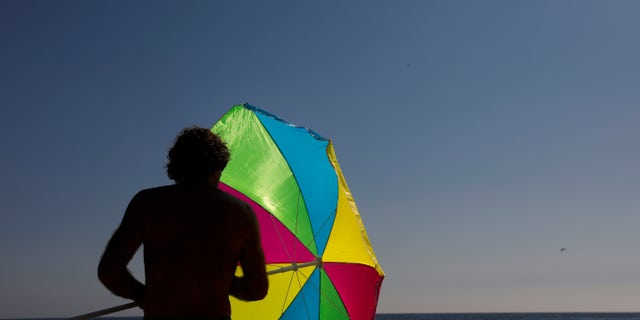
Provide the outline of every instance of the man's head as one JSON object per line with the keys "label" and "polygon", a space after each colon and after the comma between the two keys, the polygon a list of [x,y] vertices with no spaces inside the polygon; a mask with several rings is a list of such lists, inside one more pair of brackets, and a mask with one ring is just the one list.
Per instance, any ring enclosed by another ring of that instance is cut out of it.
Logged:
{"label": "man's head", "polygon": [[212,174],[220,173],[225,167],[229,160],[230,154],[224,142],[216,135],[208,129],[198,127],[184,128],[176,139],[174,146],[169,150],[168,157],[169,162],[166,165],[168,177],[176,182],[207,179]]}

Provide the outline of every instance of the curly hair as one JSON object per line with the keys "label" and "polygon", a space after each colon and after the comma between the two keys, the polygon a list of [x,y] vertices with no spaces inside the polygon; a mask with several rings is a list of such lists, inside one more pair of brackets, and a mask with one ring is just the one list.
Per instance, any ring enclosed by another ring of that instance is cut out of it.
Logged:
{"label": "curly hair", "polygon": [[175,143],[168,153],[168,162],[166,166],[168,177],[176,182],[192,179],[200,179],[206,177],[211,174],[222,171],[226,166],[230,157],[230,153],[225,143],[215,134],[211,130],[195,126],[183,129],[176,139]]}

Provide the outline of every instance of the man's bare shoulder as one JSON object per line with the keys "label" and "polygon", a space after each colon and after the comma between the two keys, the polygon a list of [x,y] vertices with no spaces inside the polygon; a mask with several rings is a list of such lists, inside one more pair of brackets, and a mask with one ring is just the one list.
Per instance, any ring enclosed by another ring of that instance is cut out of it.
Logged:
{"label": "man's bare shoulder", "polygon": [[165,185],[161,186],[143,189],[139,191],[134,195],[133,200],[144,202],[152,199],[161,198],[165,197],[172,193],[175,193],[175,189],[176,189],[175,185]]}
{"label": "man's bare shoulder", "polygon": [[249,215],[254,216],[254,213],[250,205],[238,198],[233,195],[218,189],[218,192],[222,200],[232,207]]}
{"label": "man's bare shoulder", "polygon": [[202,200],[202,196],[223,205],[235,212],[252,217],[256,217],[250,205],[235,196],[217,188],[211,188],[208,192],[202,193],[199,191],[194,192],[193,190],[186,189],[174,184],[175,185],[167,185],[144,189],[139,191],[133,198],[140,203],[156,203],[165,201],[169,201],[172,199],[184,197],[189,195],[200,194],[196,197]]}
{"label": "man's bare shoulder", "polygon": [[140,193],[147,194],[164,193],[169,192],[173,192],[177,189],[177,185],[173,184],[169,185],[165,185],[154,187],[143,189],[138,192]]}

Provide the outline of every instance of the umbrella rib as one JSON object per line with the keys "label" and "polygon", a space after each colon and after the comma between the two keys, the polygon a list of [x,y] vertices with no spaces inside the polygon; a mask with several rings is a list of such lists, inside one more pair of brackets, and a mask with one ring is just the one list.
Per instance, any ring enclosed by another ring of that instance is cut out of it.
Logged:
{"label": "umbrella rib", "polygon": [[[303,289],[302,291],[303,285],[300,280],[300,274],[302,274],[298,272],[294,272],[296,278],[301,289],[300,292],[304,307],[304,309],[307,315],[307,319],[311,319],[311,314],[310,316],[305,295]],[[304,274],[301,275],[308,280],[308,278],[304,276]],[[305,281],[305,285],[306,285],[308,281]]]}
{"label": "umbrella rib", "polygon": [[[299,192],[297,198],[296,208],[295,223],[295,229],[296,233],[294,234],[298,234],[298,226],[299,220],[298,220],[300,213],[300,199],[302,194],[302,190],[300,190],[299,184],[298,187]],[[293,252],[294,258],[297,257],[296,252],[296,248],[294,245]]]}
{"label": "umbrella rib", "polygon": [[289,285],[287,286],[287,290],[285,294],[285,298],[284,298],[281,310],[281,316],[285,312],[287,305],[286,305],[289,294],[291,288],[291,284],[293,283],[294,274],[292,274],[290,278]]}
{"label": "umbrella rib", "polygon": [[[324,221],[321,226],[318,230],[316,234],[315,232],[313,239],[311,240],[314,241],[315,237],[327,226],[328,222],[332,220],[332,218],[335,219],[336,213],[336,211],[333,211],[335,212],[331,214],[327,216],[327,217]],[[310,244],[311,243],[307,244],[310,245]]]}
{"label": "umbrella rib", "polygon": [[[315,289],[319,292],[321,296],[325,298],[335,309],[336,310],[340,312],[344,309],[342,308],[340,308],[338,304],[330,297],[324,293],[321,289],[321,287],[315,286],[313,283],[309,284],[308,284],[308,280],[305,284],[305,285],[309,285],[314,286]],[[342,314],[348,319],[349,319],[349,315],[346,312]],[[301,275],[304,277],[304,274]],[[307,277],[304,278],[308,279]]]}
{"label": "umbrella rib", "polygon": [[277,227],[276,222],[276,217],[272,214],[270,215],[272,224],[276,233],[277,234],[281,244],[284,249],[285,253],[286,253],[289,260],[291,260],[293,259],[285,243],[281,233]]}
{"label": "umbrella rib", "polygon": [[[299,189],[299,191],[296,208],[296,223],[295,221],[296,229],[296,233],[297,235],[298,224],[299,226],[299,221],[298,219],[300,215],[300,206],[302,195],[302,190]],[[316,247],[311,245],[315,243],[315,238],[316,234],[312,232],[312,238],[306,243],[302,243],[304,247],[308,248],[312,247]],[[314,258],[318,259],[318,257],[314,255]],[[313,228],[311,224],[311,228],[313,232]],[[294,257],[295,255],[295,247],[294,249]],[[302,202],[304,205],[304,200]],[[307,212],[308,216],[309,212]]]}

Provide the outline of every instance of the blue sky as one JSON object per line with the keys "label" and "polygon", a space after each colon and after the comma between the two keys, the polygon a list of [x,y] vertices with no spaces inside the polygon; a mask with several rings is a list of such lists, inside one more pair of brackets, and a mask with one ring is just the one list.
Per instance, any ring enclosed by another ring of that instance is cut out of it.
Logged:
{"label": "blue sky", "polygon": [[[640,187],[638,138],[640,134],[640,44],[638,40],[640,3],[633,1],[407,1],[253,2],[191,1],[0,1],[0,134],[4,139],[0,162],[0,318],[70,316],[124,303],[101,286],[95,277],[97,262],[130,197],[139,189],[170,183],[164,171],[167,151],[179,129],[190,125],[211,126],[230,106],[247,101],[298,125],[307,126],[334,141],[337,155],[387,277],[383,285],[378,312],[640,311],[640,248],[637,234]],[[136,257],[131,268],[141,277],[140,258]],[[134,310],[120,315],[141,314]]]}

